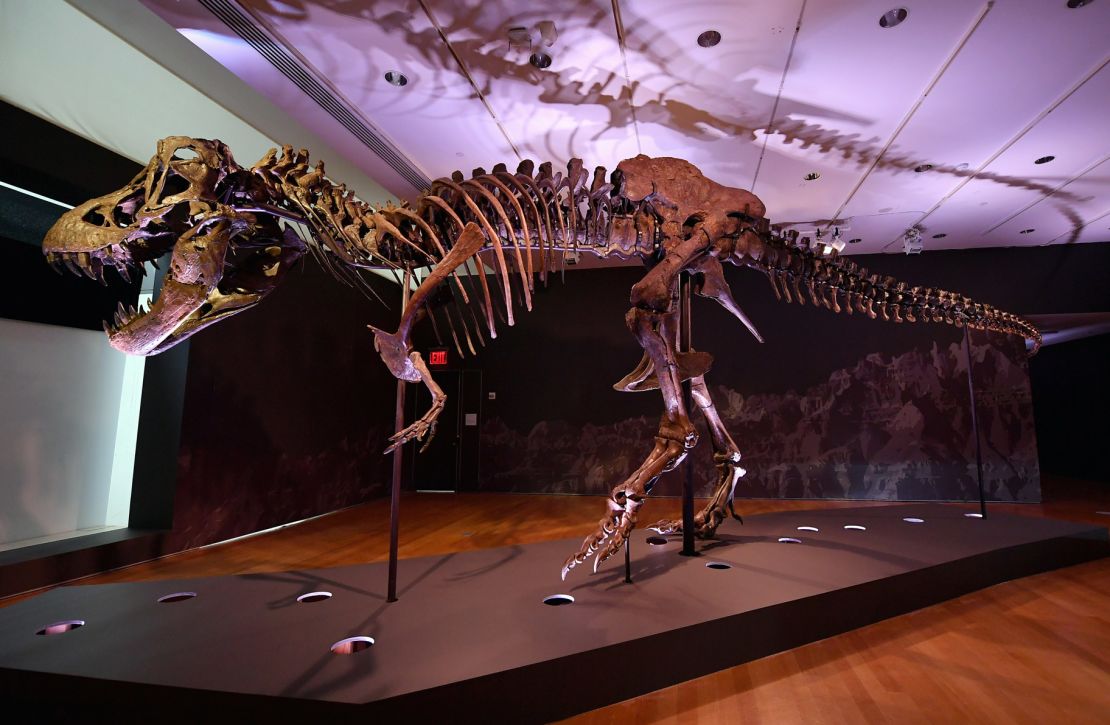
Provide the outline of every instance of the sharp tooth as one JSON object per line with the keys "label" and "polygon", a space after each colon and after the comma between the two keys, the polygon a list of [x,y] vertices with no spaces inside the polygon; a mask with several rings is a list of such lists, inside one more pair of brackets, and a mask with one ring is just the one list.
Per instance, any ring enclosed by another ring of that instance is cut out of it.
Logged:
{"label": "sharp tooth", "polygon": [[135,306],[134,305],[130,305],[128,306],[129,318],[133,318],[136,315],[137,311]]}
{"label": "sharp tooth", "polygon": [[119,274],[126,282],[130,283],[131,279],[129,271],[129,268],[125,266],[121,266],[117,270]]}
{"label": "sharp tooth", "polygon": [[71,273],[79,276],[83,273],[80,268],[75,261],[68,256],[63,257],[63,262],[68,269]]}
{"label": "sharp tooth", "polygon": [[103,320],[102,326],[106,334],[111,335],[113,331],[113,329],[109,322]]}
{"label": "sharp tooth", "polygon": [[158,264],[157,260],[150,260],[150,264],[156,269],[161,269],[160,265]]}

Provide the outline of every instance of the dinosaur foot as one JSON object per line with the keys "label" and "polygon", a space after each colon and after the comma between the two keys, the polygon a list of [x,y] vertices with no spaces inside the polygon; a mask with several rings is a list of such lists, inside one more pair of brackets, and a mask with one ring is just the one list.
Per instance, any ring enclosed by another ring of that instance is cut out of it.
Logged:
{"label": "dinosaur foot", "polygon": [[[746,474],[746,470],[737,465],[739,455],[717,454],[718,484],[711,501],[694,517],[694,535],[702,539],[712,538],[722,522],[730,516],[743,523],[742,517],[734,509],[733,496],[737,481]],[[683,520],[664,519],[648,527],[661,535],[681,534],[683,530]]]}
{"label": "dinosaur foot", "polygon": [[[647,527],[661,535],[677,535],[683,533],[683,523],[681,520],[669,519],[663,519]],[[716,527],[708,525],[702,518],[701,513],[695,517],[694,533],[696,537],[704,539],[713,537]]]}
{"label": "dinosaur foot", "polygon": [[623,512],[611,502],[610,506],[617,510],[612,515],[600,521],[597,530],[585,538],[577,553],[567,558],[561,570],[561,577],[564,581],[570,570],[584,563],[590,556],[594,556],[592,571],[596,573],[600,564],[621,550],[635,524],[635,517]]}

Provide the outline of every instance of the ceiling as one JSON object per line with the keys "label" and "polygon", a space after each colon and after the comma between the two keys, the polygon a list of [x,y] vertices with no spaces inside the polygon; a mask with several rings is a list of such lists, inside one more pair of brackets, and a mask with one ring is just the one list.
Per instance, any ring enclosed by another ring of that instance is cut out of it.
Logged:
{"label": "ceiling", "polygon": [[[401,198],[412,198],[428,178],[530,158],[563,164],[573,156],[609,168],[638,153],[684,157],[721,183],[751,189],[766,202],[771,221],[804,230],[839,227],[846,239],[860,239],[845,252],[901,252],[904,231],[918,225],[927,250],[1110,241],[1110,71],[1108,67],[1110,0],[1093,0],[1073,10],[1066,0],[669,0],[610,0],[539,3],[499,0],[142,0],[174,28]],[[558,35],[549,46],[537,31],[531,49],[510,48],[509,28],[535,29],[551,21]],[[898,6],[909,11],[904,23],[883,29],[879,17]],[[698,35],[710,29],[720,32],[719,45],[701,48]],[[553,62],[543,70],[528,63],[530,54],[547,52]],[[384,78],[389,70],[403,74],[409,82],[399,88]]]}

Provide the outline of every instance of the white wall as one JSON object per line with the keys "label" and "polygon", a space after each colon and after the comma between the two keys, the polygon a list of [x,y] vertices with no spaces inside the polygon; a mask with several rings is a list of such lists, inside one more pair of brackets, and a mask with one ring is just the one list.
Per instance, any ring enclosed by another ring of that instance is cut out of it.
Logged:
{"label": "white wall", "polygon": [[237,162],[250,166],[279,141],[311,149],[313,158],[327,159],[329,175],[344,181],[365,200],[375,202],[389,197],[383,188],[316,135],[304,128],[135,0],[0,0],[0,98],[143,165],[154,155],[157,140],[170,134],[219,139],[230,145]]}
{"label": "white wall", "polygon": [[[134,460],[134,444],[144,359],[128,357],[107,345],[103,333],[56,326],[0,319],[0,546],[26,539],[63,534],[94,527],[126,525]],[[117,455],[117,443],[123,443],[122,455]]]}

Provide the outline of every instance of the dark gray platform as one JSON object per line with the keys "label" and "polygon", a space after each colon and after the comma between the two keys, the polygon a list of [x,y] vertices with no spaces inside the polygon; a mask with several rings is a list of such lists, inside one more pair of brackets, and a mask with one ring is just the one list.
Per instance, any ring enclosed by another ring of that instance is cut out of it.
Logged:
{"label": "dark gray platform", "polygon": [[[383,564],[217,578],[65,587],[0,610],[0,691],[9,699],[31,701],[69,713],[143,712],[147,722],[234,712],[244,716],[405,717],[460,721],[534,721],[566,716],[848,630],[1006,580],[1091,559],[1107,554],[1107,530],[1094,526],[992,513],[986,520],[965,517],[966,509],[932,503],[761,515],[723,525],[719,542],[699,542],[702,557],[681,558],[679,540],[660,547],[645,544],[649,532],[635,531],[632,548],[634,584],[624,585],[621,557],[608,561],[596,576],[578,568],[561,584],[559,566],[578,541],[560,541],[401,561],[399,603],[384,603],[386,572]],[[357,634],[375,638],[375,646],[351,656],[332,654],[330,644]],[[61,634],[40,637],[35,631],[61,620],[85,620],[86,626]],[[541,600],[559,592],[576,597],[572,605],[548,607]],[[322,589],[334,595],[324,602],[298,603],[297,596]],[[159,604],[157,598],[178,591],[197,592],[195,599]],[[707,569],[709,561],[727,562],[729,570]],[[797,537],[801,544],[779,543],[779,537]]]}

